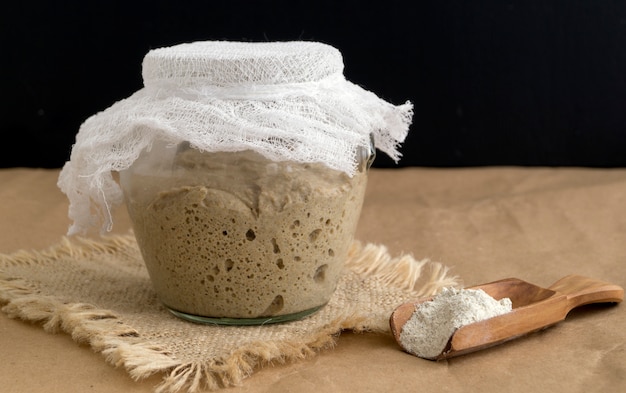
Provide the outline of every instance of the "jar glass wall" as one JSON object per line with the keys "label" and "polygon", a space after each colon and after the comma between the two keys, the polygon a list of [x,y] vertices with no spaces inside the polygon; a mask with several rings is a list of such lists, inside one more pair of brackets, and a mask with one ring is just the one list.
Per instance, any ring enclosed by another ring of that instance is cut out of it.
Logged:
{"label": "jar glass wall", "polygon": [[354,235],[365,192],[367,170],[374,156],[373,147],[356,152],[360,169],[352,176],[319,163],[301,163],[286,161],[273,161],[251,150],[236,152],[202,152],[184,143],[174,145],[158,140],[149,150],[144,151],[130,168],[120,173],[120,180],[137,241],[157,295],[166,307],[179,317],[196,322],[223,324],[261,324],[299,319],[316,311],[328,302],[337,285]]}

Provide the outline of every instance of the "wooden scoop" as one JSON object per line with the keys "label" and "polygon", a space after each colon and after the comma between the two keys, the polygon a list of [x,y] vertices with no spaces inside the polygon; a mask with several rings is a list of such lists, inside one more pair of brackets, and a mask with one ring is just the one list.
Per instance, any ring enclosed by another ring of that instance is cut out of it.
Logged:
{"label": "wooden scoop", "polygon": [[[561,279],[546,289],[515,278],[510,278],[475,286],[467,289],[481,289],[497,300],[507,297],[511,299],[513,308],[511,312],[485,320],[460,327],[452,335],[446,347],[440,355],[428,359],[435,360],[444,359],[468,353],[499,344],[555,324],[563,320],[572,309],[586,304],[610,302],[617,303],[623,301],[624,291],[620,286],[577,275],[570,275]],[[395,309],[390,318],[390,327],[395,338],[401,347],[400,336],[403,327],[420,304],[432,299],[432,297],[410,303],[406,303]]]}

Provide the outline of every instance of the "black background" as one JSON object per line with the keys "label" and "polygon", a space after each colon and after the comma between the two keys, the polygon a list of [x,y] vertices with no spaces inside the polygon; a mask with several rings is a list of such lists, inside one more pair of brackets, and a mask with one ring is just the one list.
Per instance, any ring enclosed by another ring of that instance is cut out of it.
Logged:
{"label": "black background", "polygon": [[[408,139],[403,145],[400,166],[471,166],[496,165],[613,167],[626,165],[626,1],[573,0],[565,1],[336,1],[149,1],[34,1],[3,6],[0,17],[0,93],[0,130],[2,136],[0,166],[59,167],[66,161],[80,124],[88,117],[141,88],[141,60],[153,48],[200,40],[233,40],[256,41],[310,40],[329,43],[343,52],[346,77],[396,105],[411,100],[415,105],[415,116]],[[376,166],[396,166],[381,154]]]}

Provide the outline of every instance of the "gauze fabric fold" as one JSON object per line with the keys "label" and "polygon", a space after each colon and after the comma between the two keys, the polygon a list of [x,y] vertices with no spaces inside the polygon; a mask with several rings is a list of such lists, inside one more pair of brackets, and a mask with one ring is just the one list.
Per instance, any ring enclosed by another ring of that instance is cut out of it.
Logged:
{"label": "gauze fabric fold", "polygon": [[[319,162],[352,176],[357,169],[357,150],[368,147],[373,138],[375,146],[396,161],[400,158],[399,145],[406,137],[414,109],[410,102],[395,106],[345,79],[339,53],[334,48],[318,43],[250,43],[200,42],[150,51],[144,59],[144,88],[87,119],[80,127],[70,158],[60,173],[58,185],[69,198],[69,217],[74,221],[67,234],[85,233],[90,227],[101,225],[101,230],[110,230],[112,226],[111,210],[123,201],[122,191],[111,173],[129,168],[144,149],[149,149],[156,140],[175,145],[186,141],[194,148],[208,152],[253,150],[274,161]],[[227,72],[244,72],[241,65],[251,61],[257,65],[244,68],[248,75],[222,75]],[[290,61],[286,68],[273,71],[266,66],[276,67],[282,57]],[[307,73],[321,76],[306,80]],[[307,55],[317,63],[306,62]],[[282,77],[272,79],[272,72]]]}

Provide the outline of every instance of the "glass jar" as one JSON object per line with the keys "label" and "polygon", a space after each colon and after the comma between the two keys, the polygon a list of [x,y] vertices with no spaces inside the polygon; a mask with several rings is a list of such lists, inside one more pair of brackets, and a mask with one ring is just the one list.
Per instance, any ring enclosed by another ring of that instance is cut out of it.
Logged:
{"label": "glass jar", "polygon": [[366,186],[367,171],[374,157],[374,146],[357,151],[359,167],[353,176],[319,163],[303,163],[288,161],[273,161],[251,150],[232,152],[204,152],[191,147],[188,143],[173,144],[157,140],[150,149],[145,149],[131,167],[120,172],[120,181],[136,238],[155,290],[162,303],[175,315],[194,322],[239,325],[264,324],[298,319],[313,313],[325,305],[335,290],[351,244],[360,213]]}
{"label": "glass jar", "polygon": [[366,187],[367,170],[374,157],[374,147],[397,161],[401,155],[397,148],[407,134],[413,110],[410,101],[397,107],[345,79],[341,52],[329,45],[315,42],[259,42],[200,41],[150,50],[142,62],[143,88],[87,119],[81,126],[69,160],[60,173],[58,184],[70,201],[68,216],[74,221],[67,234],[83,233],[99,222],[102,230],[110,230],[113,224],[112,210],[125,200],[137,241],[157,296],[175,315],[195,322],[225,324],[261,324],[299,319],[326,305],[335,290],[354,235]]}

